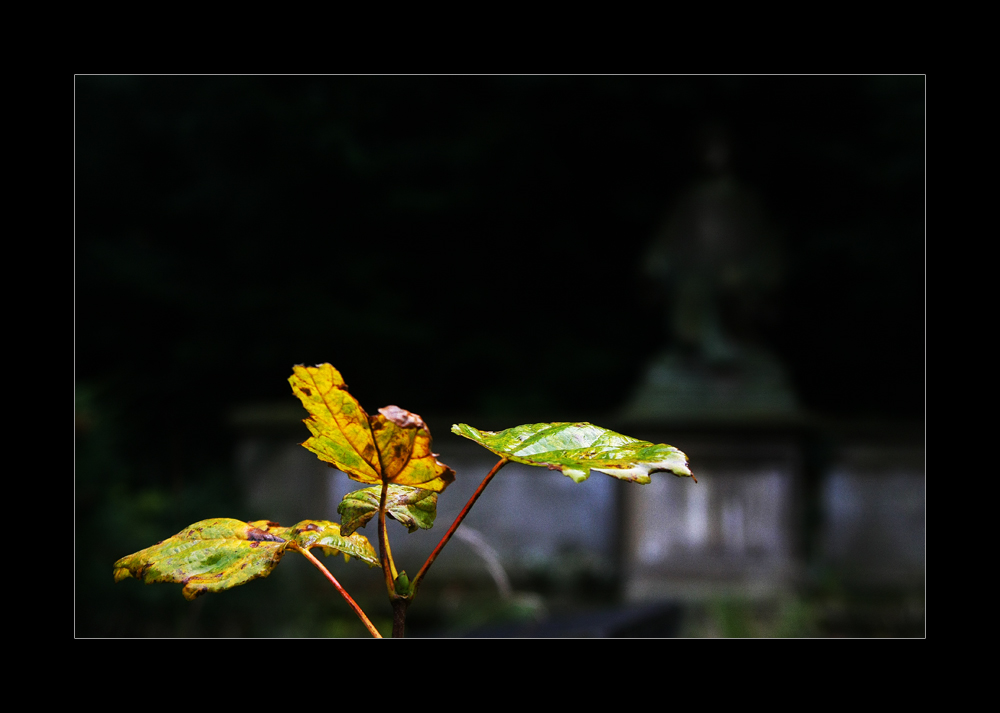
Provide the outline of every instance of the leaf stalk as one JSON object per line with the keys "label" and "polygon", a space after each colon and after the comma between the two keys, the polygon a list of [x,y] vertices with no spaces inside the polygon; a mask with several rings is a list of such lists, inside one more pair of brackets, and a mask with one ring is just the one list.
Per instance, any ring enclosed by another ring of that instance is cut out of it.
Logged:
{"label": "leaf stalk", "polygon": [[385,526],[386,505],[389,480],[383,476],[378,515],[378,536],[380,559],[388,593],[392,599],[395,594],[395,580],[397,575],[395,566],[392,558]]}
{"label": "leaf stalk", "polygon": [[412,581],[410,591],[411,598],[415,595],[420,583],[440,552],[454,534],[458,527],[481,495],[493,477],[509,462],[509,458],[503,457],[489,472],[441,540],[422,567],[416,576]]}
{"label": "leaf stalk", "polygon": [[383,638],[381,635],[359,606],[330,572],[312,553],[296,544],[292,543],[291,547],[305,556],[313,565],[319,569],[334,586],[355,612],[374,638]]}

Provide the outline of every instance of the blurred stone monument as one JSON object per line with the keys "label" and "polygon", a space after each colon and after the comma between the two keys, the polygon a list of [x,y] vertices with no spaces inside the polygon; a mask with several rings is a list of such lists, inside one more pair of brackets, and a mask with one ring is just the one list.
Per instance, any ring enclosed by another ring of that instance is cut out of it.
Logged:
{"label": "blurred stone monument", "polygon": [[797,402],[786,369],[762,337],[784,271],[778,235],[766,218],[760,200],[735,176],[730,163],[731,145],[723,127],[706,126],[699,146],[702,175],[675,201],[645,254],[642,269],[662,313],[662,348],[651,357],[634,393],[617,415],[624,432],[679,446],[688,455],[699,482],[683,488],[671,479],[657,479],[641,493],[632,488],[624,491],[624,590],[627,600],[683,599],[730,594],[743,597],[772,597],[784,591],[799,577],[796,486],[802,464],[795,426],[799,423]]}
{"label": "blurred stone monument", "polygon": [[702,147],[703,177],[676,202],[649,248],[643,262],[643,271],[664,306],[664,348],[652,358],[637,389],[620,414],[620,420],[628,425],[776,420],[791,420],[797,412],[796,398],[784,366],[759,338],[759,326],[767,317],[771,298],[780,284],[783,265],[776,231],[768,224],[759,200],[735,177],[730,164],[731,145],[724,129],[714,125],[705,129]]}

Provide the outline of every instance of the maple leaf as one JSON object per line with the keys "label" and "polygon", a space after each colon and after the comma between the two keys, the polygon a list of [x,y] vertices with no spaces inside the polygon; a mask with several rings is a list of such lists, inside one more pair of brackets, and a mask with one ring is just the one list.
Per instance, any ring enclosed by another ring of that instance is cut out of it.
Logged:
{"label": "maple leaf", "polygon": [[190,600],[206,593],[226,590],[269,575],[289,549],[307,550],[317,548],[328,554],[343,554],[346,558],[355,557],[375,567],[378,557],[368,540],[360,534],[342,535],[338,524],[326,521],[305,520],[289,528],[265,520],[250,522],[227,518],[213,518],[194,523],[172,537],[119,560],[114,564],[114,577],[116,582],[133,577],[146,583],[173,582],[184,584],[183,595]]}
{"label": "maple leaf", "polygon": [[304,421],[313,436],[301,444],[324,461],[344,472],[353,479],[366,484],[381,484],[384,479],[394,485],[402,485],[441,493],[454,479],[454,471],[438,461],[431,449],[430,431],[420,416],[393,405],[381,408],[376,415],[370,416],[350,393],[340,373],[328,363],[313,367],[295,366],[289,381],[294,392],[311,416]]}
{"label": "maple leaf", "polygon": [[[391,485],[388,489],[386,503],[387,515],[407,527],[408,531],[412,533],[419,529],[430,529],[436,517],[437,493],[406,486]],[[380,500],[380,487],[376,486],[346,494],[338,508],[338,512],[341,516],[341,531],[345,536],[354,533],[359,527],[363,527],[377,514]]]}
{"label": "maple leaf", "polygon": [[465,424],[453,425],[452,432],[474,441],[496,454],[515,462],[558,470],[578,483],[587,480],[591,469],[622,480],[646,484],[650,482],[650,472],[668,471],[679,477],[694,477],[689,469],[686,455],[672,446],[635,439],[586,422],[573,423],[561,422],[522,425],[499,432],[481,431]]}

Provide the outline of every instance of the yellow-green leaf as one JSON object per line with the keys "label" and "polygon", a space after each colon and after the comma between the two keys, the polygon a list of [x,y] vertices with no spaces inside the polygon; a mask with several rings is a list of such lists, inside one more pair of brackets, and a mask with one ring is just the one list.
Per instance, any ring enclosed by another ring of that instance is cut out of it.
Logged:
{"label": "yellow-green leaf", "polygon": [[453,425],[452,432],[474,441],[496,454],[515,462],[558,470],[578,483],[587,480],[592,469],[629,482],[650,483],[649,473],[667,471],[679,477],[693,477],[685,454],[672,446],[644,441],[620,434],[586,422],[572,423],[561,422],[522,425],[499,432],[481,431],[465,424]]}
{"label": "yellow-green leaf", "polygon": [[379,564],[378,555],[365,536],[342,532],[339,523],[316,520],[306,520],[285,529],[273,523],[261,522],[270,527],[262,527],[265,531],[296,543],[301,549],[321,549],[325,555],[343,554],[346,561],[351,557],[367,562],[371,568]]}
{"label": "yellow-green leaf", "polygon": [[[430,529],[436,516],[437,493],[430,491],[407,486],[389,485],[387,493],[386,507],[388,515],[402,524],[412,533],[418,529]],[[381,493],[381,486],[374,486],[346,494],[338,507],[338,512],[341,516],[341,531],[345,534],[350,534],[363,527],[377,514]]]}
{"label": "yellow-green leaf", "polygon": [[366,561],[371,567],[378,563],[378,556],[365,537],[355,534],[348,537],[341,536],[338,524],[325,521],[305,521],[287,529],[268,521],[245,522],[226,518],[215,518],[198,522],[160,543],[118,560],[114,566],[115,582],[132,577],[147,583],[172,582],[185,584],[182,593],[188,600],[209,592],[223,591],[269,575],[289,548],[310,549],[318,546],[328,553],[343,553]]}
{"label": "yellow-green leaf", "polygon": [[383,407],[376,416],[369,416],[349,392],[339,372],[328,363],[313,367],[295,366],[290,381],[293,391],[311,415],[305,422],[313,435],[302,445],[326,462],[348,474],[351,478],[363,483],[381,485],[383,475],[389,483],[440,492],[454,480],[454,471],[438,461],[431,449],[431,435],[421,417],[396,406]]}

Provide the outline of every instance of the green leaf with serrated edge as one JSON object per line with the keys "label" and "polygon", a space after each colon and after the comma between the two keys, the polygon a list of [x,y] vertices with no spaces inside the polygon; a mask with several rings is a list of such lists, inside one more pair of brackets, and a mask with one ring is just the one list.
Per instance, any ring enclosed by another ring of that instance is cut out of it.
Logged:
{"label": "green leaf with serrated edge", "polygon": [[147,583],[160,582],[184,583],[183,595],[190,600],[208,592],[222,591],[269,575],[293,543],[304,549],[319,547],[328,553],[334,552],[357,557],[373,566],[379,563],[377,555],[365,537],[356,534],[346,537],[340,535],[339,524],[326,521],[305,521],[287,529],[266,520],[249,522],[225,518],[216,518],[197,522],[170,538],[117,561],[113,567],[115,582],[132,577]]}
{"label": "green leaf with serrated edge", "polygon": [[383,407],[376,416],[369,416],[349,392],[339,372],[328,363],[313,367],[295,366],[289,380],[293,391],[311,415],[305,422],[313,436],[301,444],[326,462],[348,474],[353,479],[366,484],[381,484],[383,474],[391,484],[405,485],[441,493],[454,479],[454,470],[436,460],[436,454],[431,452],[431,439],[429,430],[421,417],[396,406]]}
{"label": "green leaf with serrated edge", "polygon": [[672,446],[644,441],[620,434],[586,422],[571,423],[565,422],[522,425],[499,432],[481,431],[465,424],[452,425],[452,432],[472,440],[498,455],[515,462],[558,470],[576,482],[582,482],[589,477],[591,469],[622,480],[640,483],[650,483],[650,473],[663,471],[670,472],[679,477],[692,477],[685,454]]}
{"label": "green leaf with serrated edge", "polygon": [[[321,549],[326,555],[343,554],[346,560],[352,557],[363,561],[373,567],[379,564],[378,554],[364,535],[342,532],[339,524],[328,521],[306,520],[286,529],[272,524],[266,531],[295,542],[303,549]],[[266,521],[261,521],[266,525]]]}
{"label": "green leaf with serrated edge", "polygon": [[[435,519],[438,494],[431,491],[405,486],[389,485],[387,493],[386,505],[388,515],[402,524],[412,533],[419,529],[430,529]],[[363,527],[377,514],[381,493],[381,486],[375,486],[346,494],[338,507],[338,512],[341,516],[341,532],[345,534],[354,533],[358,528]]]}

